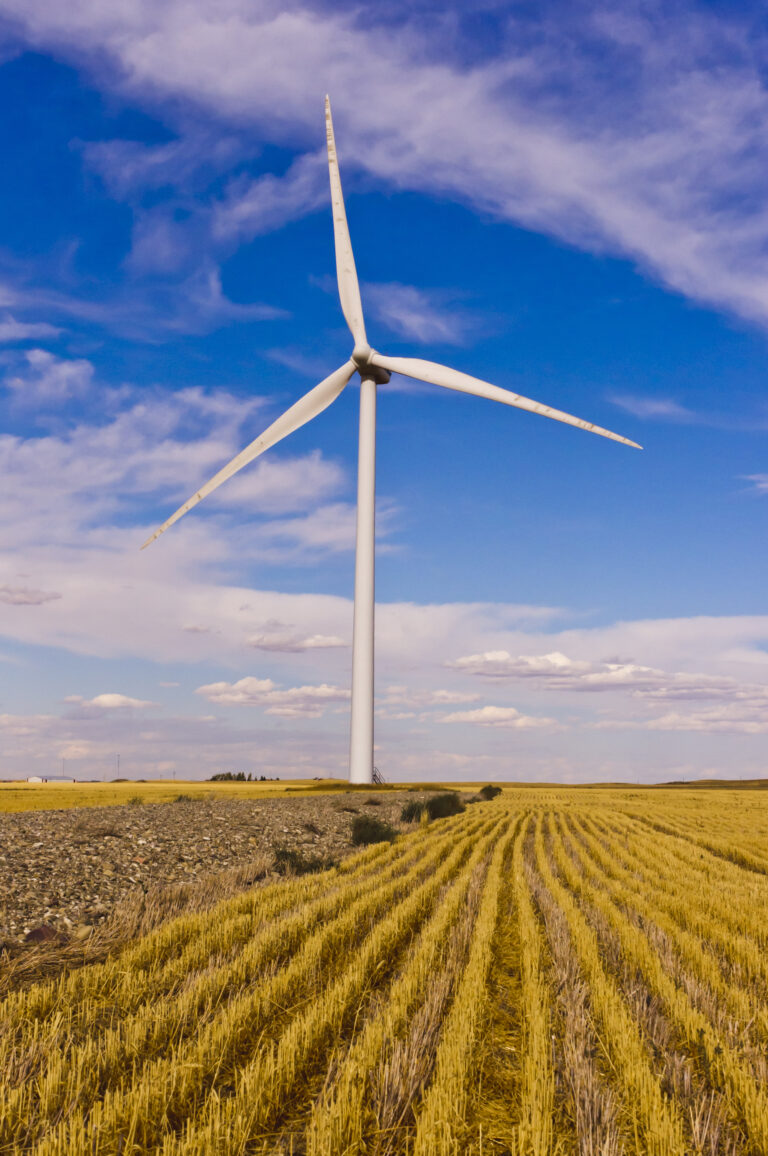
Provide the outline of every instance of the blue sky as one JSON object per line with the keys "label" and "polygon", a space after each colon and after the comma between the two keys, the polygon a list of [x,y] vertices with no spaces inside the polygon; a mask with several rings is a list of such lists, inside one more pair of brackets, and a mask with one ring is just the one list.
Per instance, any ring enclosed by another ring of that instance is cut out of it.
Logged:
{"label": "blue sky", "polygon": [[522,5],[280,5],[239,0],[53,4],[0,0],[0,135],[5,164],[0,190],[0,777],[67,769],[82,776],[110,775],[119,750],[123,773],[203,776],[225,768],[276,774],[345,774],[351,629],[357,405],[354,383],[329,410],[242,474],[145,552],[137,549],[148,533],[245,443],[348,356],[351,344],[336,297],[322,102],[329,90],[369,337],[377,348],[444,362],[622,433],[645,445],[641,453],[515,410],[395,378],[379,392],[376,761],[390,779],[646,780],[764,774],[768,728],[768,612],[766,605],[768,230],[765,189],[768,43],[762,14],[750,4]]}

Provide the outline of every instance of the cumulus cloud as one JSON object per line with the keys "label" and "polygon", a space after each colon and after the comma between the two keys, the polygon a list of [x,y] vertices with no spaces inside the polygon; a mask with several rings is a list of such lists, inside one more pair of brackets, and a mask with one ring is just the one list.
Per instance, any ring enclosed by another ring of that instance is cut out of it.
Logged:
{"label": "cumulus cloud", "polygon": [[487,705],[476,709],[454,712],[442,716],[439,721],[443,723],[459,723],[490,727],[518,729],[526,729],[555,728],[561,725],[553,718],[528,716],[511,707],[503,707],[491,705]]}
{"label": "cumulus cloud", "polygon": [[[185,499],[269,422],[253,415],[267,406],[266,398],[239,398],[224,390],[206,391],[194,386],[177,391],[150,391],[143,394],[127,387],[120,391],[102,391],[102,410],[109,418],[98,423],[84,420],[64,432],[44,437],[17,437],[0,433],[0,472],[15,481],[0,498],[0,522],[18,547],[25,538],[39,541],[46,535],[72,542],[74,527],[92,529],[138,497],[158,494],[157,518],[169,504]],[[350,542],[349,506],[331,502],[322,527],[311,520],[315,507],[346,485],[343,468],[314,451],[303,457],[274,457],[258,462],[213,494],[206,509],[233,505],[250,513],[284,514],[301,510],[303,518],[277,520],[269,535],[280,542],[300,542],[304,548],[323,541],[326,548]]]}
{"label": "cumulus cloud", "polygon": [[383,704],[390,706],[398,705],[416,707],[442,706],[477,701],[481,696],[475,693],[449,689],[417,690],[404,686],[388,686],[380,697]]}
{"label": "cumulus cloud", "polygon": [[234,683],[218,682],[199,687],[196,692],[217,705],[233,705],[263,708],[266,714],[290,718],[320,718],[331,704],[346,702],[350,696],[349,690],[327,684],[282,688],[269,679],[260,679],[253,677],[246,677]]}
{"label": "cumulus cloud", "polygon": [[154,706],[154,703],[118,693],[107,692],[99,694],[90,699],[85,699],[80,696],[67,696],[64,701],[74,705],[101,710],[139,709]]}
{"label": "cumulus cloud", "polygon": [[535,656],[513,656],[506,651],[495,651],[463,657],[447,664],[453,669],[488,678],[536,680],[551,690],[585,692],[624,691],[648,700],[757,699],[768,703],[768,686],[742,683],[733,678],[675,672],[671,673],[631,662],[611,661],[597,662],[575,661],[558,652]]}
{"label": "cumulus cloud", "polygon": [[14,393],[20,403],[30,406],[50,404],[61,404],[73,398],[82,397],[89,392],[93,384],[94,368],[91,362],[85,359],[69,359],[61,358],[43,349],[35,348],[23,354],[23,368],[18,372],[5,377],[3,384]]}
{"label": "cumulus cloud", "polygon": [[[450,664],[454,669],[496,680],[528,681],[552,691],[585,693],[623,692],[642,707],[642,713],[632,718],[621,717],[605,718],[585,724],[596,730],[618,730],[637,729],[690,732],[759,734],[768,731],[768,685],[736,679],[732,677],[680,672],[671,673],[630,662],[598,662],[574,661],[558,652],[537,656],[513,656],[504,650],[469,656]],[[650,713],[665,703],[675,703],[677,708],[660,715]]]}
{"label": "cumulus cloud", "polygon": [[683,732],[705,734],[726,734],[759,735],[768,733],[768,696],[761,701],[726,703],[722,705],[687,711],[670,711],[662,715],[644,719],[605,719],[589,725],[598,730],[632,730],[641,729],[653,731]]}
{"label": "cumulus cloud", "polygon": [[311,650],[322,650],[343,648],[349,645],[345,640],[335,635],[312,634],[304,636],[284,630],[273,630],[268,632],[254,634],[248,637],[247,642],[248,646],[255,649],[275,653],[300,653]]}

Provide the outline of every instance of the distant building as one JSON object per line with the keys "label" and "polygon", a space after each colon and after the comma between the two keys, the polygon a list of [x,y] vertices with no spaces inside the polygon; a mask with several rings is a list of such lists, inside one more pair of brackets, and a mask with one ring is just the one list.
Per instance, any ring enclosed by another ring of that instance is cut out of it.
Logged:
{"label": "distant building", "polygon": [[29,783],[45,783],[49,782],[60,783],[73,783],[77,780],[70,776],[50,775],[45,777],[37,776],[28,776],[26,780]]}

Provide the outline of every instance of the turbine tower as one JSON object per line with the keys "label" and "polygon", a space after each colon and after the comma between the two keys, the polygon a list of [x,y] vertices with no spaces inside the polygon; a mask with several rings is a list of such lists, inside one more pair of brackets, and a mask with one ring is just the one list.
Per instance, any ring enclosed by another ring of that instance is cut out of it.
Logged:
{"label": "turbine tower", "polygon": [[357,371],[361,379],[360,396],[357,510],[351,700],[349,780],[353,783],[373,782],[375,466],[376,386],[388,382],[393,372],[428,383],[526,410],[637,448],[637,443],[586,421],[445,366],[422,359],[396,357],[380,354],[368,344],[357,276],[342,192],[329,98],[325,98],[325,112],[337,275],[341,307],[355,343],[350,359],[300,399],[183,504],[141,547],[145,547],[243,467],[325,410],[339,396]]}

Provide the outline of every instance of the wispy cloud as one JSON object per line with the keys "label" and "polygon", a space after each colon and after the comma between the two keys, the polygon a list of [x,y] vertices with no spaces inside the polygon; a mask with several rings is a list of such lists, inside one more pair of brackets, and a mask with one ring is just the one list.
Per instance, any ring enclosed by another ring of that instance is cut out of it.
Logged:
{"label": "wispy cloud", "polygon": [[376,284],[367,283],[362,288],[365,306],[373,316],[398,336],[420,343],[462,344],[478,326],[477,319],[451,301],[450,295],[444,291],[431,291],[400,283]]}
{"label": "wispy cloud", "polygon": [[751,483],[750,489],[752,493],[760,495],[768,494],[768,473],[764,474],[743,475],[742,479]]}
{"label": "wispy cloud", "polygon": [[672,399],[658,397],[609,394],[607,400],[619,408],[639,418],[646,420],[659,420],[685,424],[694,424],[702,420],[696,413]]}
{"label": "wispy cloud", "polygon": [[[363,23],[354,10],[319,11],[305,3],[286,10],[270,5],[226,5],[226,19],[205,0],[174,0],[164,5],[122,7],[118,14],[96,0],[65,9],[49,0],[31,6],[24,0],[3,0],[2,7],[27,43],[86,61],[99,81],[159,108],[178,110],[198,109],[241,132],[245,125],[281,145],[312,147],[285,177],[231,189],[209,205],[214,234],[224,237],[274,226],[318,202],[318,93],[329,87],[334,95],[346,178],[351,186],[357,170],[397,188],[448,196],[586,248],[625,255],[671,289],[765,324],[768,319],[768,280],[763,257],[768,231],[762,186],[767,151],[762,127],[768,115],[768,96],[761,80],[768,52],[764,33],[750,22],[749,12],[728,15],[692,5],[671,12],[657,4],[559,6],[533,14],[505,12],[492,46],[466,45],[466,24],[401,9],[388,13],[385,35],[375,12]],[[377,60],[364,100],[359,100],[359,61]],[[155,180],[147,163],[144,180]]]}
{"label": "wispy cloud", "polygon": [[[101,284],[96,294],[91,284],[83,284],[69,274],[65,277],[39,264],[14,262],[0,284],[0,306],[10,306],[19,312],[100,327],[109,332],[135,340],[154,342],[167,339],[169,335],[204,334],[229,324],[280,319],[286,316],[285,310],[262,302],[241,303],[230,300],[223,290],[219,266],[190,239],[187,261],[165,249],[170,267],[147,279],[137,276],[117,285]],[[158,250],[176,244],[176,239],[159,235],[147,242]],[[51,337],[62,330],[45,322],[46,332],[39,335]]]}
{"label": "wispy cloud", "polygon": [[14,606],[37,606],[62,598],[59,592],[39,590],[27,587],[0,586],[0,602]]}
{"label": "wispy cloud", "polygon": [[0,321],[0,343],[13,343],[57,337],[63,331],[59,328],[44,322],[26,322],[18,320],[10,314],[6,314]]}
{"label": "wispy cloud", "polygon": [[224,197],[217,202],[212,210],[212,231],[215,238],[226,241],[250,239],[262,233],[274,231],[294,219],[302,217],[318,208],[328,206],[328,180],[327,163],[324,150],[300,156],[281,177],[268,173],[255,179],[240,178],[230,184]]}

